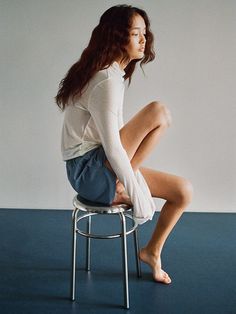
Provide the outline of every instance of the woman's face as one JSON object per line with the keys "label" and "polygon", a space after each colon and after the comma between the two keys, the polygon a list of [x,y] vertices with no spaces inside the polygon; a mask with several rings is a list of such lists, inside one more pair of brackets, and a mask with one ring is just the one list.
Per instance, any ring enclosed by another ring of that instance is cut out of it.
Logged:
{"label": "woman's face", "polygon": [[134,59],[139,59],[143,58],[145,49],[146,37],[146,27],[144,19],[138,14],[133,17],[132,26],[130,30],[130,41],[126,48],[128,55],[129,53],[130,61]]}

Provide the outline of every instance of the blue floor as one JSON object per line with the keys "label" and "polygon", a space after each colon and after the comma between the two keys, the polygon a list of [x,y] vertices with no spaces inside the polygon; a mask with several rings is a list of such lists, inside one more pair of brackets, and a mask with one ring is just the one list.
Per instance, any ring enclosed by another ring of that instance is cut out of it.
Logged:
{"label": "blue floor", "polygon": [[[164,314],[211,314],[217,314],[236,313],[236,214],[184,213],[167,240],[162,255],[162,265],[172,278],[172,282],[169,286],[154,282],[148,266],[142,264],[143,277],[139,280],[136,276],[133,241],[132,235],[128,237],[129,267],[130,310],[123,309],[122,263],[120,239],[110,240],[92,240],[92,271],[88,273],[84,271],[85,257],[85,238],[78,237],[77,301],[72,303],[69,298],[70,277],[71,235],[71,211],[47,210],[32,210],[0,209],[0,314],[28,313],[37,314],[57,313],[102,314],[124,313],[147,314],[157,313]],[[141,246],[145,245],[152,232],[159,213],[152,220],[139,227],[139,237]],[[118,220],[113,217],[104,223],[99,216],[94,227],[100,230],[105,227],[111,230],[119,226]]]}

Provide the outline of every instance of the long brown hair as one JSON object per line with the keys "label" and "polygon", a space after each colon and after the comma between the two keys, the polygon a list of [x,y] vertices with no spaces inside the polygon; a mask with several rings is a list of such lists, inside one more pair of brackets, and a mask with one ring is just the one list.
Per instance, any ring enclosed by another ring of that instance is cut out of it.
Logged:
{"label": "long brown hair", "polygon": [[68,103],[69,97],[72,96],[72,100],[76,95],[80,96],[90,80],[95,73],[100,70],[110,66],[116,59],[128,60],[128,55],[125,48],[129,43],[130,36],[129,32],[132,25],[132,20],[134,16],[138,14],[141,15],[145,22],[146,26],[146,44],[143,58],[130,61],[124,70],[125,71],[124,80],[129,79],[129,85],[137,62],[141,60],[140,66],[151,61],[155,58],[155,53],[153,49],[153,44],[154,38],[150,28],[150,21],[145,11],[136,7],[129,5],[118,5],[110,8],[103,13],[98,24],[93,31],[88,46],[84,50],[79,60],[73,64],[65,76],[60,82],[58,92],[55,98],[56,103],[63,112]]}

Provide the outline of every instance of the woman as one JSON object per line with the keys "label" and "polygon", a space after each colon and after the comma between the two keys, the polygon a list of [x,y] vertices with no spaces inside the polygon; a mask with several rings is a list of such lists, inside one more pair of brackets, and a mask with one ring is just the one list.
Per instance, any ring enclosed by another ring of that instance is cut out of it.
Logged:
{"label": "woman", "polygon": [[192,187],[190,182],[183,178],[151,169],[142,167],[142,163],[153,149],[171,122],[170,112],[162,103],[154,101],[147,105],[124,125],[122,116],[123,108],[124,81],[131,78],[137,62],[141,61],[141,65],[154,60],[153,41],[149,19],[145,11],[129,5],[119,5],[110,8],[101,16],[98,26],[94,29],[88,46],[83,52],[80,58],[69,70],[65,77],[60,83],[58,94],[55,98],[57,104],[65,113],[62,135],[62,150],[63,158],[66,162],[68,178],[73,188],[77,191],[79,199],[85,203],[94,202],[102,204],[127,203],[133,205],[135,219],[141,224],[153,218],[156,208],[152,197],[164,198],[166,201],[160,213],[156,227],[150,240],[146,246],[139,251],[139,258],[152,268],[154,280],[167,284],[171,282],[169,275],[161,268],[161,252],[165,241],[192,198]]}

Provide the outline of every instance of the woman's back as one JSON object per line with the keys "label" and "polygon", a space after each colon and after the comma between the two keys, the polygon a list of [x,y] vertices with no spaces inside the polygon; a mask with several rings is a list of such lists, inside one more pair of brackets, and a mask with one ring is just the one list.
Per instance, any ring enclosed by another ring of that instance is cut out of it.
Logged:
{"label": "woman's back", "polygon": [[[95,119],[91,116],[91,112],[102,110],[104,113],[104,117],[110,111],[116,114],[119,122],[119,127],[121,127],[123,119],[122,114],[123,99],[124,93],[124,81],[123,76],[125,73],[119,66],[117,62],[114,62],[109,68],[98,71],[90,80],[86,89],[80,97],[74,99],[74,103],[70,99],[70,105],[66,107],[62,132],[62,151],[63,159],[66,160],[84,155],[85,153],[101,144],[101,140],[97,128]],[[109,102],[105,99],[108,92],[109,94]],[[103,123],[101,120],[99,124]]]}

